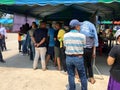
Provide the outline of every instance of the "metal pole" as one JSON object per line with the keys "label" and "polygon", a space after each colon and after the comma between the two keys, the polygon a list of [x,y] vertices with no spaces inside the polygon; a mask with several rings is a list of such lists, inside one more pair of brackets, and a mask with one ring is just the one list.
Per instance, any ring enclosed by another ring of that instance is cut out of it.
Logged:
{"label": "metal pole", "polygon": [[103,80],[104,79],[101,72],[99,70],[96,65],[96,62],[94,61],[96,61],[94,57],[93,62],[93,70],[94,68],[101,77],[100,79]]}

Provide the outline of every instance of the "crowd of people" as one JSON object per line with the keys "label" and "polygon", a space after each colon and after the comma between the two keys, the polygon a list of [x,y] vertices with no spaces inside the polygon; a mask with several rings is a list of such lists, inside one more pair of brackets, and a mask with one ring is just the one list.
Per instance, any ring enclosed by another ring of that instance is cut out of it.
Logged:
{"label": "crowd of people", "polygon": [[[18,39],[19,45],[18,43],[19,47],[18,45],[19,49],[19,52],[22,52],[23,55],[28,54],[30,55],[30,60],[34,60],[33,67],[33,69],[37,69],[38,67],[38,62],[39,58],[41,59],[42,69],[45,70],[46,70],[47,67],[46,67],[50,59],[52,59],[53,60],[55,65],[58,65],[58,70],[62,70],[61,63],[62,65],[64,70],[66,71],[65,57],[65,52],[64,52],[65,50],[63,46],[63,37],[67,30],[63,29],[62,28],[62,23],[57,22],[56,24],[50,24],[47,26],[46,22],[42,21],[39,26],[34,22],[33,22],[31,27],[30,28],[28,24],[26,24],[21,27],[20,26],[20,31],[18,33]],[[26,26],[27,28],[27,29],[25,28]]]}
{"label": "crowd of people", "polygon": [[[87,90],[87,77],[92,84],[96,83],[95,82],[95,81],[92,68],[92,56],[95,57],[96,55],[96,48],[98,45],[98,39],[96,30],[95,25],[88,21],[84,21],[84,22],[80,24],[80,22],[79,21],[75,19],[76,20],[72,20],[68,26],[62,26],[64,25],[60,22],[52,23],[48,24],[44,21],[41,21],[39,25],[38,25],[34,22],[33,21],[31,28],[27,23],[21,27],[20,26],[20,30],[18,34],[19,50],[20,53],[21,51],[23,55],[28,54],[30,55],[30,60],[33,60],[33,68],[34,70],[38,69],[38,61],[41,60],[41,62],[42,70],[44,71],[49,68],[47,66],[49,62],[49,60],[52,60],[56,66],[57,66],[59,71],[63,70],[64,73],[68,72],[70,88],[70,90],[75,90],[74,76],[77,75],[80,77],[82,85],[82,90]],[[84,26],[80,28],[80,25]],[[87,33],[88,31],[89,33],[89,34]],[[83,58],[84,56],[84,60]]]}
{"label": "crowd of people", "polygon": [[[97,81],[94,78],[94,76],[92,64],[92,58],[95,58],[96,56],[96,46],[97,48],[99,44],[97,32],[94,24],[90,21],[78,22],[80,21],[76,19],[72,19],[74,20],[71,20],[68,26],[64,26],[63,23],[59,22],[53,23],[48,23],[42,20],[38,26],[35,22],[33,22],[31,28],[27,23],[21,27],[20,26],[20,31],[18,32],[19,52],[23,54],[24,55],[29,54],[30,56],[30,60],[33,60],[33,68],[34,70],[38,69],[38,65],[39,59],[41,62],[42,70],[45,71],[46,69],[50,69],[46,66],[48,66],[49,60],[52,60],[55,66],[57,66],[57,67],[59,71],[63,70],[63,72],[68,74],[69,88],[69,90],[74,90],[76,89],[75,84],[75,76],[76,74],[79,78],[81,83],[81,90],[88,90],[87,87],[87,81],[88,81],[92,84],[93,84]],[[115,87],[112,85],[116,85],[114,86],[118,87],[120,86],[119,81],[119,72],[115,71],[118,70],[119,70],[119,45],[116,45],[111,51],[107,60],[109,65],[113,65],[113,66],[110,73],[111,73],[110,79],[108,87],[108,90],[118,90],[116,89],[112,89]],[[119,43],[120,37],[120,32],[116,37]],[[118,83],[117,81],[115,80],[118,80]]]}

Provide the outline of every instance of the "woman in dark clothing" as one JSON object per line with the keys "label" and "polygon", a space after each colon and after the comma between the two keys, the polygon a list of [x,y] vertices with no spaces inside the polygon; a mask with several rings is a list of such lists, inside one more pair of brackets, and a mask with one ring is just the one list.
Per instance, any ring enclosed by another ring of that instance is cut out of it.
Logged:
{"label": "woman in dark clothing", "polygon": [[108,65],[111,65],[112,66],[110,70],[110,77],[108,85],[108,89],[106,90],[119,90],[120,86],[120,33],[118,33],[116,37],[118,42],[118,45],[114,46],[111,50],[108,57],[107,61]]}

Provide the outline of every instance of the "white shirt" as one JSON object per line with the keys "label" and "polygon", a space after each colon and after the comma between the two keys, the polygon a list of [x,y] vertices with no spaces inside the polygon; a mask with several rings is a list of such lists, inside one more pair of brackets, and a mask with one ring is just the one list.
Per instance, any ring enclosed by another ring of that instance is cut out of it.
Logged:
{"label": "white shirt", "polygon": [[6,38],[6,31],[5,27],[1,27],[0,30],[0,34],[4,35]]}

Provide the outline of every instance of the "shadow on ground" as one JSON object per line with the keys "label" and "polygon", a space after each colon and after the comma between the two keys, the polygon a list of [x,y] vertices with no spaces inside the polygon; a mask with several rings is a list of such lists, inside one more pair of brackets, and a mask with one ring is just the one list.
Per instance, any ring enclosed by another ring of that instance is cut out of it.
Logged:
{"label": "shadow on ground", "polygon": [[[30,60],[28,55],[23,56],[22,54],[17,54],[13,56],[5,59],[6,63],[0,63],[0,67],[4,67],[13,68],[27,68],[32,69],[33,63],[34,62]],[[50,61],[47,68],[49,69],[47,70],[57,70],[55,66],[53,65],[52,61]],[[39,61],[38,68],[41,69],[41,63],[39,59]]]}
{"label": "shadow on ground", "polygon": [[[32,67],[33,61],[31,61],[29,60],[29,56],[28,55],[24,56],[20,54],[17,54],[13,56],[6,59],[6,63],[4,64],[0,63],[0,67],[4,67],[17,68],[28,68],[32,69]],[[108,76],[109,75],[109,71],[110,67],[108,66],[106,62],[107,56],[106,55],[100,56],[98,55],[96,59],[96,66],[101,73],[103,75],[107,75]],[[49,62],[48,69],[51,70],[57,70],[55,66],[54,66],[52,62],[53,61]],[[96,71],[95,67],[94,69],[93,69],[95,74],[98,75],[100,74]],[[39,60],[39,68],[41,68],[41,65]],[[100,78],[102,77],[98,77],[96,78]]]}
{"label": "shadow on ground", "polygon": [[[76,90],[81,90],[81,84],[80,83],[76,83]],[[66,87],[66,90],[69,90],[69,85],[67,83]]]}

